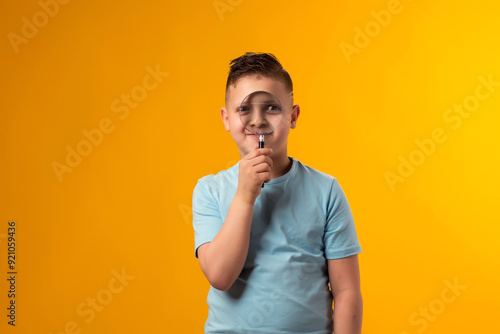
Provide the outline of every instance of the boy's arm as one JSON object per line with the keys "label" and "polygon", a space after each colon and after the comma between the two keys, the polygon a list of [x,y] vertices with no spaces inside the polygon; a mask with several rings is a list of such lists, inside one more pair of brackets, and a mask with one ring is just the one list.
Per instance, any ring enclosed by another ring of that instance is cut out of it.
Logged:
{"label": "boy's arm", "polygon": [[327,260],[330,283],[334,302],[334,334],[360,334],[362,325],[363,302],[360,289],[360,282],[358,254],[339,259]]}
{"label": "boy's arm", "polygon": [[238,187],[223,225],[218,233],[211,242],[205,243],[198,248],[198,258],[201,269],[212,286],[219,290],[226,290],[230,288],[241,272],[244,266],[248,252],[253,211],[255,200],[260,195],[262,183],[270,179],[272,161],[269,156],[273,150],[267,148],[252,151],[240,160],[239,171]]}

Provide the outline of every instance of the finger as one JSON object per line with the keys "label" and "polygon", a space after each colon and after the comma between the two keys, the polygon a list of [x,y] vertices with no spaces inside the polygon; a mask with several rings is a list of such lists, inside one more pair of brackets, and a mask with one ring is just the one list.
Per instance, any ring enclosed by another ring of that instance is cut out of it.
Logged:
{"label": "finger", "polygon": [[265,156],[265,160],[268,165],[272,168],[273,166],[273,158],[272,160],[269,156]]}
{"label": "finger", "polygon": [[250,152],[247,156],[249,160],[262,155],[269,155],[273,152],[271,148],[264,148],[260,149],[257,149],[253,151]]}
{"label": "finger", "polygon": [[258,184],[267,183],[271,180],[270,172],[263,172],[258,174],[259,177]]}
{"label": "finger", "polygon": [[268,156],[263,155],[259,156],[252,158],[249,162],[252,167],[255,166],[263,164],[268,166],[271,167],[273,166],[273,160]]}
{"label": "finger", "polygon": [[271,166],[268,166],[270,165],[266,163],[262,163],[257,165],[256,165],[252,167],[253,171],[257,172],[255,173],[271,172]]}
{"label": "finger", "polygon": [[257,150],[259,151],[261,155],[265,155],[268,156],[272,154],[273,152],[272,148],[262,148]]}

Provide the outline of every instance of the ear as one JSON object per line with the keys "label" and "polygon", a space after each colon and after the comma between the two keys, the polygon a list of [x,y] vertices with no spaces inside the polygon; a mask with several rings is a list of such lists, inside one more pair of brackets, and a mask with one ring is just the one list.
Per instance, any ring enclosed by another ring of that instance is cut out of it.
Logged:
{"label": "ear", "polygon": [[222,120],[224,124],[225,129],[226,131],[230,131],[228,116],[228,113],[225,107],[222,107],[220,111],[220,115]]}
{"label": "ear", "polygon": [[294,105],[292,109],[291,118],[290,128],[294,129],[296,126],[297,121],[300,113],[300,106],[298,105]]}

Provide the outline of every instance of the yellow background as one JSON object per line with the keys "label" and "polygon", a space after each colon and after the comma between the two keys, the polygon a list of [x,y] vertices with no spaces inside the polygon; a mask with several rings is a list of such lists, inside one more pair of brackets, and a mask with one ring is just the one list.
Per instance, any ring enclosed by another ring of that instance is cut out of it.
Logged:
{"label": "yellow background", "polygon": [[[363,251],[360,258],[364,304],[363,334],[452,333],[498,333],[499,269],[498,223],[500,87],[496,87],[455,130],[443,117],[448,109],[474,95],[481,77],[500,81],[499,5],[489,0],[461,1],[402,0],[387,26],[376,25],[372,11],[388,10],[388,1],[359,1],[355,4],[326,1],[107,1],[103,2],[71,1],[60,5],[45,22],[39,1],[2,1],[0,13],[1,56],[0,185],[1,333],[70,333],[72,321],[82,333],[201,333],[207,315],[206,296],[209,287],[194,256],[190,207],[193,188],[200,177],[226,168],[239,160],[236,147],[219,118],[229,61],[248,51],[273,52],[293,76],[295,101],[302,107],[299,121],[289,140],[289,155],[338,178],[349,199]],[[407,177],[391,189],[384,173],[397,171],[401,156],[407,159],[419,149],[414,140],[429,139],[434,128],[441,128],[448,137]],[[7,221],[17,222],[17,327],[7,326]],[[86,139],[82,131],[97,129],[106,118],[114,127],[71,172],[63,173],[61,182],[53,169],[53,162],[65,164],[68,146],[74,149]],[[113,111],[112,103],[124,94],[139,93],[148,68],[168,73],[127,116]],[[369,43],[347,58],[340,45],[355,45],[357,31],[372,27]],[[97,296],[108,303],[91,319],[78,313],[78,307]],[[13,35],[22,36],[26,20],[39,22],[38,32],[15,47],[11,41]],[[442,291],[455,280],[463,287],[452,302],[443,302]],[[119,292],[110,292],[109,284],[119,287],[112,270],[133,276]],[[434,315],[426,320],[419,312],[431,308]],[[227,6],[218,14],[221,3]]]}

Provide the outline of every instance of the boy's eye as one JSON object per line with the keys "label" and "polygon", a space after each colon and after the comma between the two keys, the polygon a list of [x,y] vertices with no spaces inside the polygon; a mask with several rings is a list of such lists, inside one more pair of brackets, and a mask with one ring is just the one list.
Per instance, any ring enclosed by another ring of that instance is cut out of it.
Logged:
{"label": "boy's eye", "polygon": [[273,113],[277,113],[281,112],[281,108],[279,106],[275,105],[270,105],[267,107],[267,111]]}
{"label": "boy's eye", "polygon": [[237,112],[241,113],[244,112],[248,112],[248,108],[246,107],[238,107],[237,110]]}

